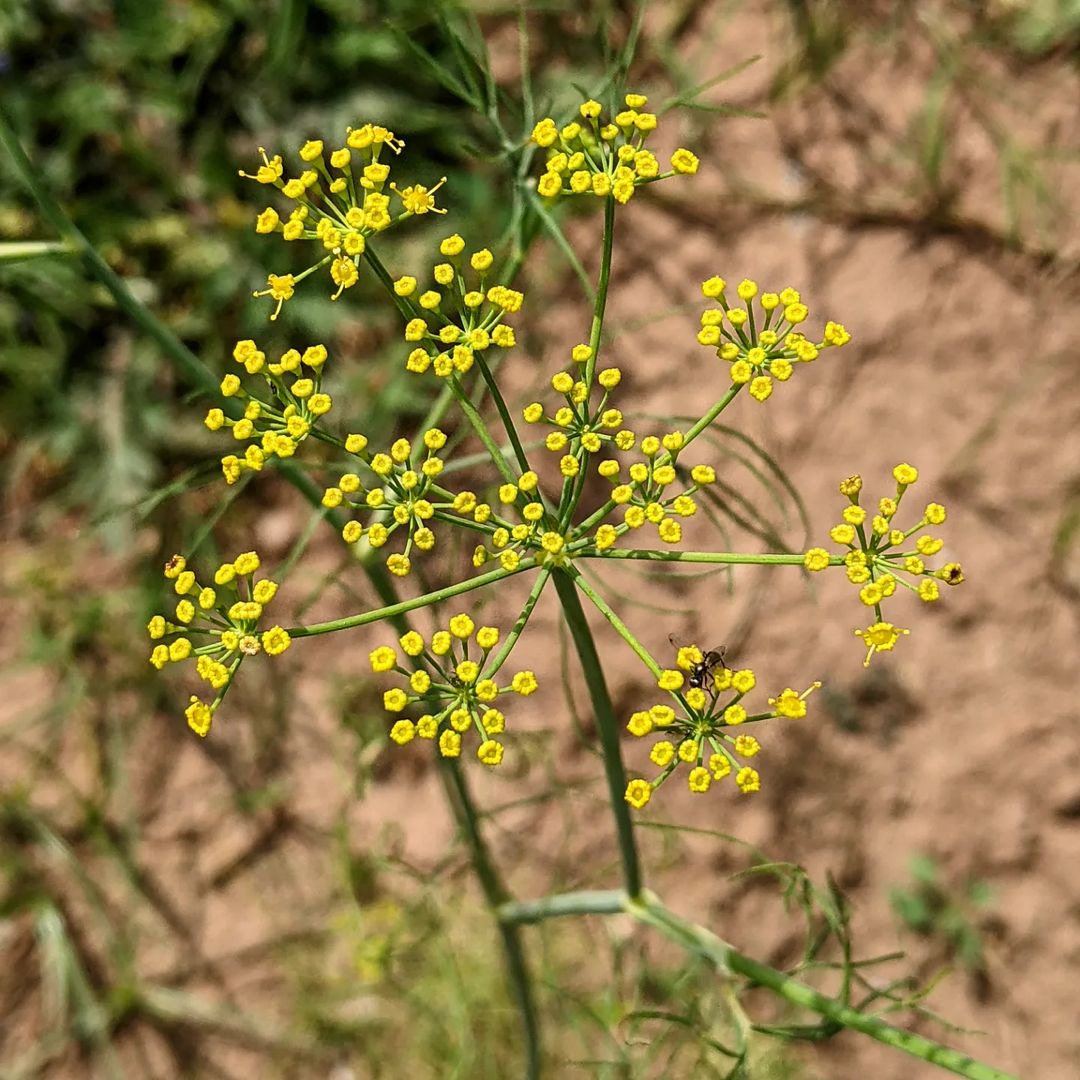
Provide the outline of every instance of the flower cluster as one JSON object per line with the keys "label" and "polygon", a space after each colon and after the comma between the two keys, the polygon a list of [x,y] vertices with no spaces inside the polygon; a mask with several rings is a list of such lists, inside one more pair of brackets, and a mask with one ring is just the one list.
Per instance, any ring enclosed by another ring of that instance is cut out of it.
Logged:
{"label": "flower cluster", "polygon": [[[682,540],[682,527],[678,519],[692,517],[697,511],[697,504],[692,496],[700,489],[716,482],[716,471],[707,464],[695,464],[689,471],[690,485],[684,483],[686,473],[678,468],[677,459],[686,439],[680,431],[672,431],[660,437],[649,434],[636,443],[644,459],[630,464],[625,479],[621,474],[621,463],[613,458],[599,462],[598,472],[613,483],[610,501],[623,508],[623,522],[617,526],[608,522],[598,526],[594,539],[596,549],[601,551],[612,546],[621,535],[649,523],[655,525],[660,541],[676,545]],[[629,437],[615,443],[618,449],[628,451],[635,447],[636,436],[631,432],[620,432]]]}
{"label": "flower cluster", "polygon": [[192,695],[186,714],[190,728],[203,737],[209,732],[213,717],[244,658],[262,651],[274,657],[289,649],[291,642],[288,632],[276,625],[259,633],[258,626],[266,607],[273,599],[279,586],[269,578],[253,579],[261,561],[255,551],[249,551],[218,567],[213,577],[213,586],[200,584],[182,556],[174,555],[165,566],[164,577],[172,582],[178,600],[172,619],[156,614],[147,625],[150,638],[156,642],[149,660],[157,669],[195,657],[197,673],[216,694],[209,704]]}
{"label": "flower cluster", "polygon": [[560,454],[560,470],[564,478],[572,478],[578,475],[587,454],[599,452],[607,443],[626,449],[633,445],[634,433],[622,430],[623,414],[617,409],[608,407],[610,394],[621,381],[621,371],[614,367],[604,369],[594,376],[604,392],[595,410],[591,407],[590,397],[592,349],[587,344],[578,344],[571,350],[573,362],[585,368],[584,372],[560,371],[551,378],[552,389],[563,396],[564,404],[549,416],[540,402],[533,402],[523,409],[523,419],[530,424],[546,423],[554,428],[545,439],[545,446],[550,452]]}
{"label": "flower cluster", "polygon": [[770,711],[749,714],[741,700],[756,687],[756,676],[751,669],[713,671],[704,667],[705,657],[696,645],[679,648],[676,668],[662,671],[657,686],[671,694],[676,705],[660,704],[632,714],[626,727],[639,738],[655,733],[665,736],[653,744],[649,757],[661,771],[652,781],[635,777],[628,782],[624,798],[634,809],[642,809],[650,800],[653,793],[682,765],[688,766],[688,786],[693,793],[705,793],[714,780],[720,781],[733,773],[736,786],[745,794],[760,790],[759,771],[744,763],[757,755],[762,747],[754,736],[742,733],[734,735],[726,729],[776,717],[801,718],[807,714],[807,696],[822,685],[817,681],[801,694],[789,688],[769,700]]}
{"label": "flower cluster", "polygon": [[[463,613],[450,618],[447,629],[437,630],[427,643],[417,631],[410,631],[398,640],[409,667],[401,664],[395,647],[381,646],[370,653],[371,668],[377,674],[396,672],[407,681],[408,689],[394,688],[384,692],[384,708],[397,715],[412,705],[424,710],[417,720],[400,718],[391,726],[390,737],[401,746],[417,738],[435,740],[443,757],[460,757],[463,736],[472,728],[480,739],[475,756],[485,765],[495,766],[501,763],[505,747],[496,737],[505,732],[505,715],[494,705],[499,697],[512,692],[525,697],[536,691],[538,682],[531,670],[514,673],[509,685],[500,687],[495,678],[500,661],[493,659],[488,674],[484,670],[500,637],[499,629],[489,626],[476,627],[471,617]],[[470,642],[475,642],[474,655],[470,656]]]}
{"label": "flower cluster", "polygon": [[503,321],[504,315],[518,312],[523,302],[523,294],[500,284],[486,284],[494,259],[489,249],[481,249],[469,255],[468,264],[477,277],[473,283],[466,282],[462,257],[466,242],[456,233],[441,242],[440,251],[447,261],[436,264],[433,269],[434,282],[444,290],[432,289],[417,293],[418,283],[414,276],[402,276],[393,283],[394,293],[405,300],[414,313],[405,328],[405,341],[415,344],[407,359],[406,369],[415,373],[424,373],[430,366],[438,377],[448,378],[455,373],[464,374],[473,366],[475,353],[484,351],[493,345],[503,348],[513,347],[516,343],[514,329]]}
{"label": "flower cluster", "polygon": [[[746,278],[735,289],[743,306],[730,306],[727,296],[727,284],[723,278],[713,276],[701,285],[705,298],[717,301],[720,306],[706,309],[702,314],[699,344],[715,348],[717,356],[730,364],[730,378],[737,387],[748,384],[749,394],[762,403],[773,393],[774,380],[784,382],[792,376],[795,363],[808,363],[816,360],[823,348],[844,346],[852,337],[842,325],[831,321],[827,321],[820,341],[812,341],[795,328],[807,319],[809,312],[798,291],[789,287],[778,293],[759,292],[758,283]],[[754,299],[761,308],[760,316],[755,311]]]}
{"label": "flower cluster", "polygon": [[[538,486],[538,475],[530,470],[520,475],[515,483],[506,482],[498,488],[498,498],[502,511],[495,511],[487,504],[478,502],[475,494],[470,491],[461,492],[455,497],[452,509],[457,513],[480,523],[489,534],[487,543],[476,546],[473,555],[473,565],[479,568],[492,558],[498,558],[503,569],[511,571],[517,569],[523,556],[532,549],[556,558],[563,551],[567,538],[551,529],[555,523],[546,508]],[[508,517],[512,507],[522,519],[516,522]]]}
{"label": "flower cluster", "polygon": [[[880,498],[875,515],[859,504],[863,478],[855,474],[840,483],[840,493],[850,500],[841,515],[843,520],[829,531],[833,542],[848,550],[843,558],[848,579],[859,588],[860,601],[874,609],[877,621],[867,628],[854,631],[868,648],[863,665],[868,666],[874,653],[892,650],[900,636],[908,631],[882,619],[882,602],[893,595],[899,584],[915,594],[925,603],[935,603],[940,597],[940,582],[956,586],[965,579],[959,563],[948,562],[934,570],[927,562],[942,550],[945,542],[927,532],[910,539],[926,527],[942,525],[946,519],[946,508],[938,503],[927,503],[918,522],[906,529],[897,528],[893,523],[905,493],[918,480],[918,470],[902,462],[894,468],[895,495]],[[805,554],[804,563],[807,569],[818,572],[833,564],[833,559],[825,548],[812,548]]]}
{"label": "flower cluster", "polygon": [[434,547],[436,538],[429,524],[437,513],[452,508],[454,497],[434,482],[445,464],[438,454],[448,439],[440,429],[431,428],[422,437],[422,450],[404,438],[396,439],[388,453],[369,453],[367,437],[352,433],[345,439],[345,449],[362,463],[368,476],[367,484],[356,471],[343,474],[336,485],[325,490],[321,503],[328,508],[346,507],[370,511],[368,528],[354,518],[345,524],[341,533],[348,544],[356,544],[363,536],[372,548],[383,547],[395,532],[403,530],[406,536],[404,552],[389,555],[386,565],[393,574],[404,577],[411,571],[411,550],[429,551]]}
{"label": "flower cluster", "polygon": [[289,349],[275,362],[268,363],[264,352],[250,339],[238,342],[233,351],[234,360],[250,374],[261,374],[269,387],[269,396],[263,398],[247,393],[238,375],[231,373],[222,378],[221,389],[223,396],[246,402],[242,418],[233,420],[219,408],[211,408],[203,421],[212,432],[227,426],[237,441],[249,443],[242,457],[230,453],[222,458],[222,468],[227,484],[235,484],[245,470],[261,470],[269,457],[291,458],[319,418],[329,412],[333,404],[330,395],[320,391],[322,370],[327,358],[327,349],[321,344],[308,347],[302,354],[297,349]]}
{"label": "flower cluster", "polygon": [[548,153],[544,174],[539,179],[537,189],[540,195],[549,198],[565,195],[591,194],[603,198],[610,196],[624,205],[640,186],[680,174],[695,174],[699,164],[697,157],[687,149],[677,149],[670,159],[671,171],[661,172],[659,161],[645,146],[649,134],[657,128],[656,114],[643,111],[648,99],[643,95],[630,93],[624,97],[626,108],[604,123],[601,118],[603,107],[598,101],[587,100],[578,107],[582,122],[574,120],[560,129],[550,117],[542,119],[534,128],[531,139]]}
{"label": "flower cluster", "polygon": [[[282,156],[269,157],[260,147],[263,163],[254,175],[241,171],[240,175],[274,187],[295,204],[284,220],[275,208],[269,206],[256,217],[257,233],[279,233],[286,241],[317,240],[325,254],[300,274],[268,275],[268,288],[254,293],[256,297],[267,295],[278,302],[271,319],[276,319],[284,302],[293,296],[296,284],[328,263],[336,299],[359,279],[358,269],[368,238],[408,218],[430,212],[445,213],[434,206],[434,194],[445,181],[445,177],[430,188],[417,184],[401,189],[388,180],[391,166],[379,159],[384,149],[399,155],[405,143],[384,127],[368,124],[347,130],[344,146],[327,153],[322,140],[308,140],[298,151],[304,167],[299,176],[285,180]],[[395,215],[394,200],[399,204]]]}

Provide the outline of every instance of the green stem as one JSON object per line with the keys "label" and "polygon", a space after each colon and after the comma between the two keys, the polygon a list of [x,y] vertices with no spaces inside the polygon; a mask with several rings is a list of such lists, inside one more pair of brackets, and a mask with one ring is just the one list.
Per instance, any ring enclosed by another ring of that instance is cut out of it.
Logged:
{"label": "green stem", "polygon": [[542,566],[522,610],[511,631],[495,653],[489,659],[485,667],[484,676],[491,679],[505,662],[525,627],[551,575],[551,568]]}
{"label": "green stem", "polygon": [[627,912],[627,894],[622,890],[582,890],[573,892],[548,896],[536,900],[504,903],[499,908],[499,918],[508,922],[522,924],[533,924],[552,918],[593,914],[615,914]]}
{"label": "green stem", "polygon": [[500,449],[488,430],[480,414],[464,392],[456,377],[452,376],[449,385],[454,396],[477,436],[487,451],[493,463],[506,481],[516,485],[518,478],[510,467]]}
{"label": "green stem", "polygon": [[474,359],[496,407],[519,466],[522,472],[529,471],[530,467],[516,428],[515,423],[499,387],[487,362],[482,353],[474,352]]}
{"label": "green stem", "polygon": [[630,895],[637,896],[642,888],[642,878],[629,809],[625,800],[626,776],[621,757],[618,726],[602,667],[588,623],[577,592],[577,585],[582,584],[580,574],[572,569],[560,568],[552,574],[566,620],[577,648],[586,683],[589,689],[600,737],[612,814],[615,819],[626,890]]}
{"label": "green stem", "polygon": [[414,312],[406,298],[397,294],[395,290],[392,276],[378,257],[371,245],[366,245],[363,256],[403,318],[407,323],[413,316]]}
{"label": "green stem", "polygon": [[[600,552],[584,549],[579,552],[575,551],[575,556],[602,559],[724,564],[749,565],[788,565],[803,566],[804,558],[803,554],[758,554],[642,549],[607,549]],[[830,566],[844,565],[844,556],[832,555],[830,559]]]}
{"label": "green stem", "polygon": [[659,677],[662,669],[645,647],[639,642],[634,634],[614,611],[592,587],[580,572],[576,572],[575,580],[579,588],[591,601],[598,610],[641,660],[654,676]]}
{"label": "green stem", "polygon": [[636,901],[628,901],[628,908],[636,917],[660,930],[666,936],[713,963],[719,971],[738,974],[767,989],[794,1005],[808,1009],[836,1023],[946,1070],[973,1080],[1017,1080],[1016,1077],[974,1060],[969,1056],[919,1035],[895,1027],[871,1015],[860,1012],[824,995],[780,971],[760,963],[737,951],[705,929],[679,917],[654,898],[646,896]]}
{"label": "green stem", "polygon": [[447,796],[459,828],[469,849],[473,866],[488,905],[495,916],[503,942],[507,973],[522,1021],[527,1080],[539,1080],[541,1065],[541,1045],[538,1019],[533,996],[532,983],[518,925],[502,917],[502,908],[507,903],[508,892],[495,867],[479,827],[479,818],[458,760],[439,757],[441,772]]}
{"label": "green stem", "polygon": [[585,536],[593,526],[604,520],[617,504],[610,499],[573,529],[572,534],[573,538],[579,538]]}
{"label": "green stem", "polygon": [[[684,438],[683,449],[699,436],[734,399],[742,388],[742,384],[733,384],[727,393],[712,407],[689,429]],[[666,460],[670,460],[670,455],[666,455]]]}
{"label": "green stem", "polygon": [[438,603],[528,570],[536,565],[534,559],[523,560],[515,570],[500,569],[409,599],[390,604],[381,608],[331,621],[286,629],[292,638],[314,636],[354,628],[398,616],[419,608]]}
{"label": "green stem", "polygon": [[609,288],[615,223],[615,198],[609,195],[605,201],[605,211],[602,254],[589,339],[589,344],[592,354],[586,364],[586,372],[585,381],[591,391],[600,348],[607,297]]}
{"label": "green stem", "polygon": [[44,256],[78,254],[78,249],[71,241],[10,241],[0,243],[0,261],[13,261],[37,258]]}
{"label": "green stem", "polygon": [[[605,213],[602,246],[602,253],[588,342],[592,354],[585,366],[585,383],[589,387],[584,409],[588,412],[597,361],[599,354],[610,281],[615,219],[615,199],[609,195],[605,201]],[[565,478],[559,502],[557,531],[564,532],[577,506],[584,483],[585,463],[588,459],[586,454],[577,475]]]}
{"label": "green stem", "polygon": [[840,1026],[859,1032],[929,1063],[972,1080],[1018,1080],[1015,1076],[979,1062],[966,1055],[927,1038],[895,1027],[872,1015],[861,1012],[821,993],[776,969],[760,963],[736,950],[705,928],[681,918],[647,890],[635,898],[618,891],[585,891],[545,897],[534,901],[503,903],[498,914],[503,921],[525,924],[568,915],[603,915],[626,913],[657,930],[689,951],[712,963],[723,976],[740,975],[755,985],[768,989],[791,1004],[810,1010]]}
{"label": "green stem", "polygon": [[573,486],[570,490],[566,506],[560,513],[557,529],[561,534],[566,532],[573,514],[579,503],[586,480],[589,455],[584,453],[577,476],[573,478]]}

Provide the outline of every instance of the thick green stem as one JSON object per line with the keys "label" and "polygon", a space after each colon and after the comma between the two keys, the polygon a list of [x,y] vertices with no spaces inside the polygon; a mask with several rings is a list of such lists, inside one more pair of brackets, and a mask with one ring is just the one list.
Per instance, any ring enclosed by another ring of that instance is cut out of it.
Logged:
{"label": "thick green stem", "polygon": [[552,895],[531,901],[508,902],[501,905],[499,911],[500,918],[508,922],[523,924],[535,924],[550,918],[596,914],[611,914],[624,913],[627,909],[627,894],[622,890],[582,890],[569,893]]}
{"label": "thick green stem", "polygon": [[925,1037],[895,1027],[873,1015],[861,1012],[819,992],[779,970],[760,963],[741,953],[706,929],[675,914],[650,892],[644,891],[636,899],[618,891],[590,891],[586,890],[541,898],[534,901],[506,902],[498,910],[503,921],[527,924],[568,915],[603,915],[626,913],[654,928],[687,950],[712,963],[723,976],[740,975],[755,985],[766,988],[793,1005],[810,1010],[844,1028],[850,1028],[929,1063],[972,1080],[1013,1080],[1017,1078]]}
{"label": "thick green stem", "polygon": [[712,962],[720,972],[742,975],[756,985],[764,987],[796,1006],[806,1008],[842,1026],[859,1032],[936,1066],[973,1080],[1018,1080],[1008,1074],[979,1062],[964,1054],[916,1034],[895,1027],[871,1015],[860,1012],[822,994],[786,974],[743,955],[705,929],[679,917],[654,898],[646,896],[636,901],[628,901],[628,910],[642,921],[653,926],[688,950]]}
{"label": "thick green stem", "polygon": [[626,891],[631,895],[637,895],[642,889],[642,877],[628,805],[625,800],[626,776],[621,757],[618,726],[603,670],[587,620],[578,595],[575,575],[580,582],[580,574],[563,568],[555,571],[553,576],[567,622],[576,646],[592,702],[600,737],[612,814],[615,820]]}
{"label": "thick green stem", "polygon": [[499,569],[410,599],[396,602],[381,608],[331,621],[292,628],[288,628],[289,636],[295,638],[320,635],[354,628],[398,616],[419,608],[444,601],[530,569],[536,565],[534,560],[523,560],[515,570]]}
{"label": "thick green stem", "polygon": [[536,1080],[540,1076],[541,1048],[539,1025],[533,996],[532,983],[518,925],[514,921],[503,918],[501,912],[508,899],[507,890],[498,874],[480,830],[477,812],[458,761],[440,757],[441,772],[447,797],[462,835],[469,849],[473,866],[487,903],[496,918],[503,942],[507,973],[522,1021],[526,1080]]}

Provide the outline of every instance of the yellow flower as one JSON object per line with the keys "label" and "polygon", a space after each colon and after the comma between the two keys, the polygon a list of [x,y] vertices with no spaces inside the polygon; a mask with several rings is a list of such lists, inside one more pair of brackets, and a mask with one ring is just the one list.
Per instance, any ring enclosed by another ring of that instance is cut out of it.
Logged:
{"label": "yellow flower", "polygon": [[753,671],[749,669],[742,669],[731,673],[731,685],[739,694],[746,694],[753,690],[756,685],[756,677]]}
{"label": "yellow flower", "polygon": [[690,151],[684,148],[680,148],[674,152],[671,158],[671,165],[675,172],[688,175],[692,175],[697,172],[699,165],[699,159]]}
{"label": "yellow flower", "polygon": [[943,540],[928,535],[924,535],[917,538],[915,545],[917,551],[922,555],[928,557],[938,553],[943,546]]}
{"label": "yellow flower", "polygon": [[650,751],[650,760],[660,768],[665,768],[674,760],[676,752],[674,745],[670,741],[662,740],[654,744]]}
{"label": "yellow flower", "polygon": [[745,708],[738,704],[732,704],[725,709],[723,715],[725,724],[729,726],[736,726],[745,722],[747,715]]}
{"label": "yellow flower", "polygon": [[448,729],[443,731],[439,737],[438,742],[440,753],[443,757],[450,758],[455,758],[460,756],[461,748],[461,735],[455,731]]}
{"label": "yellow flower", "polygon": [[388,711],[393,712],[399,712],[404,709],[408,702],[408,697],[404,691],[399,688],[393,688],[384,692],[383,699],[384,708]]}
{"label": "yellow flower", "polygon": [[824,548],[812,548],[806,552],[803,562],[805,568],[812,572],[819,572],[825,570],[830,564],[830,555]]}
{"label": "yellow flower", "polygon": [[538,686],[537,680],[533,672],[529,671],[523,671],[515,674],[511,682],[511,687],[513,691],[521,696],[529,696],[537,690]]}
{"label": "yellow flower", "polygon": [[474,661],[464,660],[459,663],[455,669],[455,673],[458,679],[463,683],[470,684],[475,682],[479,674],[479,667]]}
{"label": "yellow flower", "polygon": [[[369,659],[373,673],[383,673],[391,670],[397,665],[397,657],[395,651],[387,646],[381,646],[372,651],[369,655]],[[420,639],[420,649],[416,652],[410,652],[410,655],[417,655],[422,649],[422,639]],[[402,642],[404,648],[404,638]]]}
{"label": "yellow flower", "polygon": [[940,595],[939,587],[936,581],[931,579],[926,579],[919,584],[918,589],[919,598],[926,603],[931,603],[937,601]]}
{"label": "yellow flower", "polygon": [[705,793],[708,789],[711,783],[711,778],[708,770],[700,765],[691,770],[688,776],[688,785],[691,792],[698,793]]}
{"label": "yellow flower", "polygon": [[763,402],[772,394],[773,388],[773,383],[771,378],[766,375],[759,375],[750,382],[749,389],[749,393],[758,401]]}
{"label": "yellow flower", "polygon": [[614,526],[608,523],[604,523],[598,528],[594,538],[595,547],[599,552],[608,549],[615,543],[618,534]]}
{"label": "yellow flower", "polygon": [[900,636],[909,634],[910,630],[898,627],[888,622],[878,622],[865,629],[857,629],[854,634],[861,638],[867,647],[867,654],[864,660],[864,667],[869,667],[873,653],[880,651],[892,651]]}
{"label": "yellow flower", "polygon": [[679,690],[683,685],[684,679],[682,672],[672,669],[662,670],[657,682],[658,689],[673,691]]}
{"label": "yellow flower", "polygon": [[760,744],[757,739],[750,735],[739,735],[734,742],[734,749],[740,756],[747,757],[755,756],[759,752],[761,748]]}
{"label": "yellow flower", "polygon": [[658,524],[658,532],[660,539],[666,543],[672,544],[676,544],[680,542],[682,537],[681,526],[674,518],[665,518]]}
{"label": "yellow flower", "polygon": [[729,758],[723,753],[716,753],[710,756],[708,763],[713,779],[717,780],[721,780],[730,774],[732,766]]}
{"label": "yellow flower", "polygon": [[190,706],[184,711],[189,725],[194,732],[201,737],[205,737],[209,732],[213,716],[213,707],[202,702],[196,697],[192,695]]}
{"label": "yellow flower", "polygon": [[905,463],[901,463],[896,466],[893,471],[893,475],[898,485],[905,487],[915,483],[918,478],[918,470],[910,465]]}
{"label": "yellow flower", "polygon": [[735,781],[741,792],[746,793],[756,792],[760,790],[760,778],[758,772],[752,768],[748,767],[742,767],[736,775]]}
{"label": "yellow flower", "polygon": [[261,234],[266,234],[275,231],[280,222],[280,218],[276,210],[270,207],[268,207],[258,215],[256,222],[256,231]]}
{"label": "yellow flower", "polygon": [[477,750],[477,757],[483,764],[493,767],[499,765],[503,759],[504,749],[503,745],[495,740],[489,739],[481,743]]}
{"label": "yellow flower", "polygon": [[857,473],[841,481],[839,488],[841,494],[853,500],[857,498],[862,487],[862,478]]}
{"label": "yellow flower", "polygon": [[960,564],[955,562],[952,562],[945,565],[935,572],[934,576],[950,585],[957,585],[963,582],[964,576]]}
{"label": "yellow flower", "polygon": [[625,794],[625,800],[635,809],[642,809],[650,800],[652,793],[652,786],[647,780],[636,778],[628,782]]}
{"label": "yellow flower", "polygon": [[851,335],[842,324],[831,321],[827,321],[823,333],[823,339],[825,344],[833,346],[843,346],[851,340]]}
{"label": "yellow flower", "polygon": [[279,655],[288,649],[291,643],[290,635],[281,626],[273,626],[262,634],[261,640],[263,649],[267,654],[272,656]]}
{"label": "yellow flower", "polygon": [[399,745],[404,745],[413,740],[416,734],[416,728],[412,721],[405,719],[399,719],[392,726],[389,734],[391,739]]}
{"label": "yellow flower", "polygon": [[279,316],[283,303],[294,295],[296,280],[292,274],[280,275],[269,274],[267,279],[268,287],[264,290],[252,292],[255,298],[268,295],[278,302],[274,312],[270,317],[274,322]]}

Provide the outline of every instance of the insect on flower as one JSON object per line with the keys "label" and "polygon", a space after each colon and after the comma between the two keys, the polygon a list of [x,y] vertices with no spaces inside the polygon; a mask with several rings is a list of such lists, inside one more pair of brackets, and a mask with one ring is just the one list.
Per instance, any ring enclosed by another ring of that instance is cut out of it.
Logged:
{"label": "insect on flower", "polygon": [[691,688],[700,688],[707,691],[715,691],[713,673],[716,668],[728,669],[725,660],[727,646],[723,644],[702,654],[696,646],[685,647],[679,644],[674,635],[669,635],[669,642],[678,652],[682,652],[684,648],[692,649],[701,659],[691,660],[688,668],[687,685]]}

